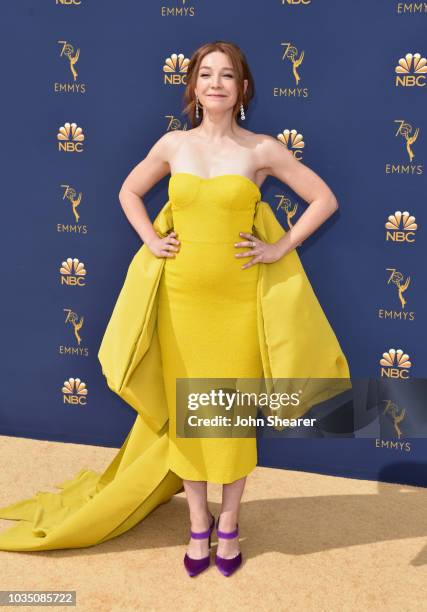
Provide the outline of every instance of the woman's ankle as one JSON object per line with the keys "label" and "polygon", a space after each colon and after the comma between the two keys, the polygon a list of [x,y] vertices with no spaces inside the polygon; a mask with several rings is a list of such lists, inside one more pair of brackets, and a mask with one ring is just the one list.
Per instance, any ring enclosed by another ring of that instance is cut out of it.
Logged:
{"label": "woman's ankle", "polygon": [[238,523],[239,518],[238,516],[238,512],[232,511],[225,511],[220,513],[218,526],[219,530],[227,532],[233,531],[236,527]]}
{"label": "woman's ankle", "polygon": [[212,515],[209,509],[207,509],[190,513],[190,517],[191,529],[194,531],[202,531],[206,530],[210,527],[212,519]]}

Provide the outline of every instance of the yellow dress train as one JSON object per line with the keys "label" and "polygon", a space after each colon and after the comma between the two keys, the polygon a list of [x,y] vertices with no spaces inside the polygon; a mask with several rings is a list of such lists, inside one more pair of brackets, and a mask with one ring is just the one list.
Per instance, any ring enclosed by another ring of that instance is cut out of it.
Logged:
{"label": "yellow dress train", "polygon": [[[169,185],[169,198],[153,222],[155,230],[163,237],[174,228],[181,242],[180,252],[173,258],[157,258],[143,244],[133,258],[100,345],[98,356],[108,387],[137,411],[136,419],[121,448],[102,474],[85,467],[72,478],[56,485],[58,493],[38,492],[31,498],[0,508],[0,517],[18,522],[0,534],[0,550],[27,551],[88,547],[116,537],[135,525],[161,504],[183,489],[182,478],[220,482],[230,482],[250,472],[256,466],[256,439],[196,439],[176,438],[174,427],[175,377],[228,377],[301,378],[350,379],[347,360],[306,275],[296,250],[272,264],[258,264],[246,270],[239,269],[246,259],[234,258],[240,230],[250,232],[269,243],[275,242],[285,233],[268,203],[262,201],[258,187],[246,177],[231,174],[205,179],[183,172],[172,176]],[[326,385],[308,394],[304,403],[285,412],[287,417],[301,417],[311,406],[337,394],[332,386]]]}

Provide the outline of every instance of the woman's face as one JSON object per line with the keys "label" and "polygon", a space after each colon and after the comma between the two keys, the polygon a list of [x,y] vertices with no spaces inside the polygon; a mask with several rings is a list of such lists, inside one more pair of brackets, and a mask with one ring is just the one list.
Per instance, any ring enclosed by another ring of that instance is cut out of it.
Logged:
{"label": "woman's face", "polygon": [[[220,51],[213,51],[205,56],[201,62],[197,78],[195,91],[203,108],[212,112],[223,112],[229,109],[232,109],[236,102],[238,93],[236,76],[230,59],[227,54]],[[246,78],[244,81],[244,91],[246,91],[248,82]]]}

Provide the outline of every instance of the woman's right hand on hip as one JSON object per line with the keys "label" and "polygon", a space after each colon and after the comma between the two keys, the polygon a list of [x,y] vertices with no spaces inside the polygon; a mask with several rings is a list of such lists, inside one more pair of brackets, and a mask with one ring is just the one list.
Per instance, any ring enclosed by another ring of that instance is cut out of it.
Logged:
{"label": "woman's right hand on hip", "polygon": [[179,252],[179,242],[176,238],[176,232],[171,232],[163,238],[159,237],[153,240],[147,245],[150,251],[157,257],[175,257],[175,252]]}

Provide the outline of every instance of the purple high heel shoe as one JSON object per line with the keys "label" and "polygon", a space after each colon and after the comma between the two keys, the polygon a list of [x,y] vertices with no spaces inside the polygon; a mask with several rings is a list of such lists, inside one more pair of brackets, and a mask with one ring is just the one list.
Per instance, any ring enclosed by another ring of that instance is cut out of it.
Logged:
{"label": "purple high heel shoe", "polygon": [[[215,564],[221,573],[225,576],[229,576],[235,572],[242,563],[242,555],[240,551],[235,557],[231,558],[224,558],[216,554],[215,557]],[[235,529],[231,532],[224,532],[218,529],[219,521],[219,516],[216,523],[217,536],[221,538],[231,539],[238,536],[238,522]]]}
{"label": "purple high heel shoe", "polygon": [[[185,553],[184,560],[184,565],[190,577],[192,577],[197,575],[209,567],[210,563],[210,552],[207,556],[200,559],[196,559],[189,557],[187,553]],[[192,538],[196,539],[200,539],[209,538],[209,551],[211,547],[211,536],[215,523],[215,518],[212,514],[212,519],[210,527],[206,531],[202,532],[193,532],[190,528],[190,534]]]}

